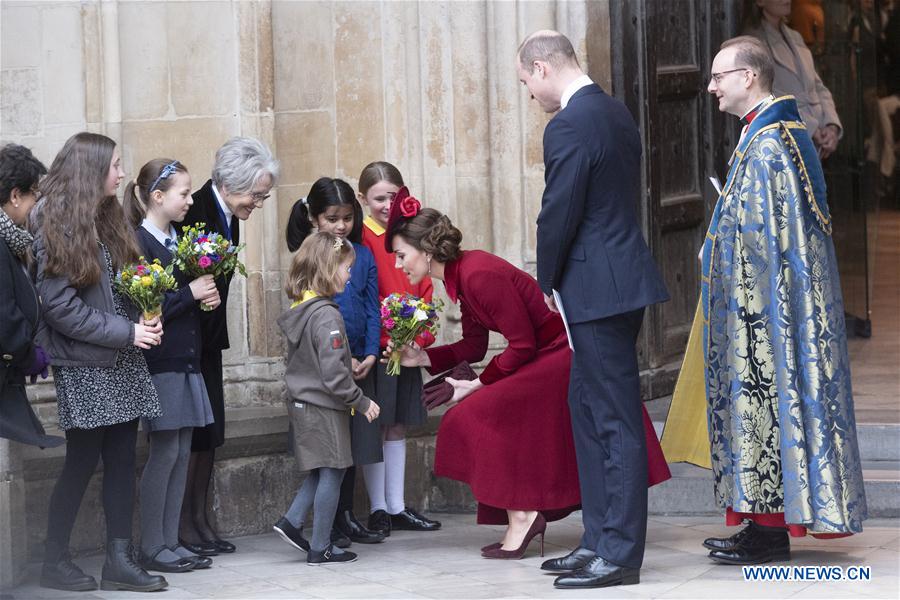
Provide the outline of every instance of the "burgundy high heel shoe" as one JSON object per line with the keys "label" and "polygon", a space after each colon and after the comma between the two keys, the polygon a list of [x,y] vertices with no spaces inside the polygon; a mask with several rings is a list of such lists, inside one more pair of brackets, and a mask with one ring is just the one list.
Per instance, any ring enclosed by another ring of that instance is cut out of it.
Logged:
{"label": "burgundy high heel shoe", "polygon": [[544,535],[546,530],[547,522],[539,511],[536,517],[525,536],[521,545],[515,550],[503,550],[501,546],[483,550],[481,556],[491,559],[504,559],[511,560],[523,558],[532,539],[540,534],[540,556],[544,557]]}

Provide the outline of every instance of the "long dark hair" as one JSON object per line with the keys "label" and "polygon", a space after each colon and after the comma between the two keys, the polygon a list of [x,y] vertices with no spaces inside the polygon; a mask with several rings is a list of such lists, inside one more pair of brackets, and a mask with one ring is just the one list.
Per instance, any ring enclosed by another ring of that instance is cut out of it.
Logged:
{"label": "long dark hair", "polygon": [[140,253],[133,231],[127,224],[123,210],[115,195],[105,196],[105,184],[116,145],[113,140],[100,134],[81,132],[70,137],[55,158],[46,177],[39,185],[43,197],[35,225],[44,239],[47,255],[46,271],[48,275],[66,277],[74,287],[85,287],[99,282],[101,266],[97,259],[97,240],[105,244],[110,253],[115,271],[137,259]]}
{"label": "long dark hair", "polygon": [[351,206],[353,211],[353,227],[347,238],[350,242],[361,243],[363,222],[362,210],[350,185],[342,179],[322,177],[314,183],[307,197],[296,201],[292,208],[286,228],[286,241],[288,249],[292,252],[296,251],[307,237],[313,232],[313,221],[330,206]]}

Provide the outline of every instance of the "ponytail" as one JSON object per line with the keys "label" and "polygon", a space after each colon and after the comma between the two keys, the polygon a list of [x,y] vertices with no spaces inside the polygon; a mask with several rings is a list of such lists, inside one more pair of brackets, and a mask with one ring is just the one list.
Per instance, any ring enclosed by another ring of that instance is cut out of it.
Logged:
{"label": "ponytail", "polygon": [[295,252],[301,245],[306,238],[312,233],[313,227],[309,217],[309,212],[304,197],[296,201],[292,208],[286,227],[285,236],[287,246],[290,252]]}
{"label": "ponytail", "polygon": [[139,227],[145,217],[147,209],[146,202],[139,197],[140,187],[135,180],[131,180],[126,187],[124,193],[122,206],[127,220],[130,226],[135,229]]}

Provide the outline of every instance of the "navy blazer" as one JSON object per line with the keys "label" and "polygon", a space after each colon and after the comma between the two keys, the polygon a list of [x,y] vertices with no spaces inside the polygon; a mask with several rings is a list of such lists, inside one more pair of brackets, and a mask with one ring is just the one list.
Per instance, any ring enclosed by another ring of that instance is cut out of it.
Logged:
{"label": "navy blazer", "polygon": [[554,288],[560,293],[569,323],[579,323],[624,313],[667,300],[669,296],[640,228],[635,211],[641,195],[641,140],[636,124],[624,104],[606,94],[594,83],[577,91],[566,106],[546,126],[543,139],[545,171],[545,189],[537,222],[537,274],[540,287],[548,296]]}
{"label": "navy blazer", "polygon": [[[143,351],[151,374],[166,372],[193,372],[200,373],[200,355],[202,348],[202,342],[200,334],[200,321],[202,312],[190,289],[189,285],[193,279],[174,267],[173,273],[179,289],[165,293],[162,305],[162,318],[164,333],[160,345]],[[149,232],[141,226],[136,229],[136,236],[144,257],[149,263],[157,258],[164,267],[171,263],[173,258],[172,253]]]}
{"label": "navy blazer", "polygon": [[[229,342],[226,319],[228,294],[233,273],[226,276],[218,277],[216,283],[221,299],[221,305],[214,310],[207,312],[203,311],[200,317],[204,351],[210,350],[219,351],[229,348]],[[182,226],[193,226],[200,222],[205,223],[205,231],[226,234],[225,229],[227,225],[223,223],[212,187],[212,181],[208,180],[201,188],[192,194],[193,203],[182,223],[176,226],[180,235]],[[234,245],[239,245],[239,228],[238,219],[232,215],[230,226],[232,234],[230,239]]]}

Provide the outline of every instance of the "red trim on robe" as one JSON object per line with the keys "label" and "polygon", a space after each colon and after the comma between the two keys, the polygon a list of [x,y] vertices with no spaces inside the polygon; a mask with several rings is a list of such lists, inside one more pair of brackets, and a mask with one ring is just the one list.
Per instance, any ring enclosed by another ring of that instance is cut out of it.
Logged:
{"label": "red trim on robe", "polygon": [[750,520],[759,525],[765,527],[775,527],[787,529],[791,537],[804,537],[808,534],[817,539],[831,539],[836,538],[849,537],[853,533],[809,533],[805,526],[793,524],[786,524],[784,517],[784,513],[745,513],[733,511],[731,507],[727,507],[725,516],[726,526],[735,526],[742,525],[744,520]]}

